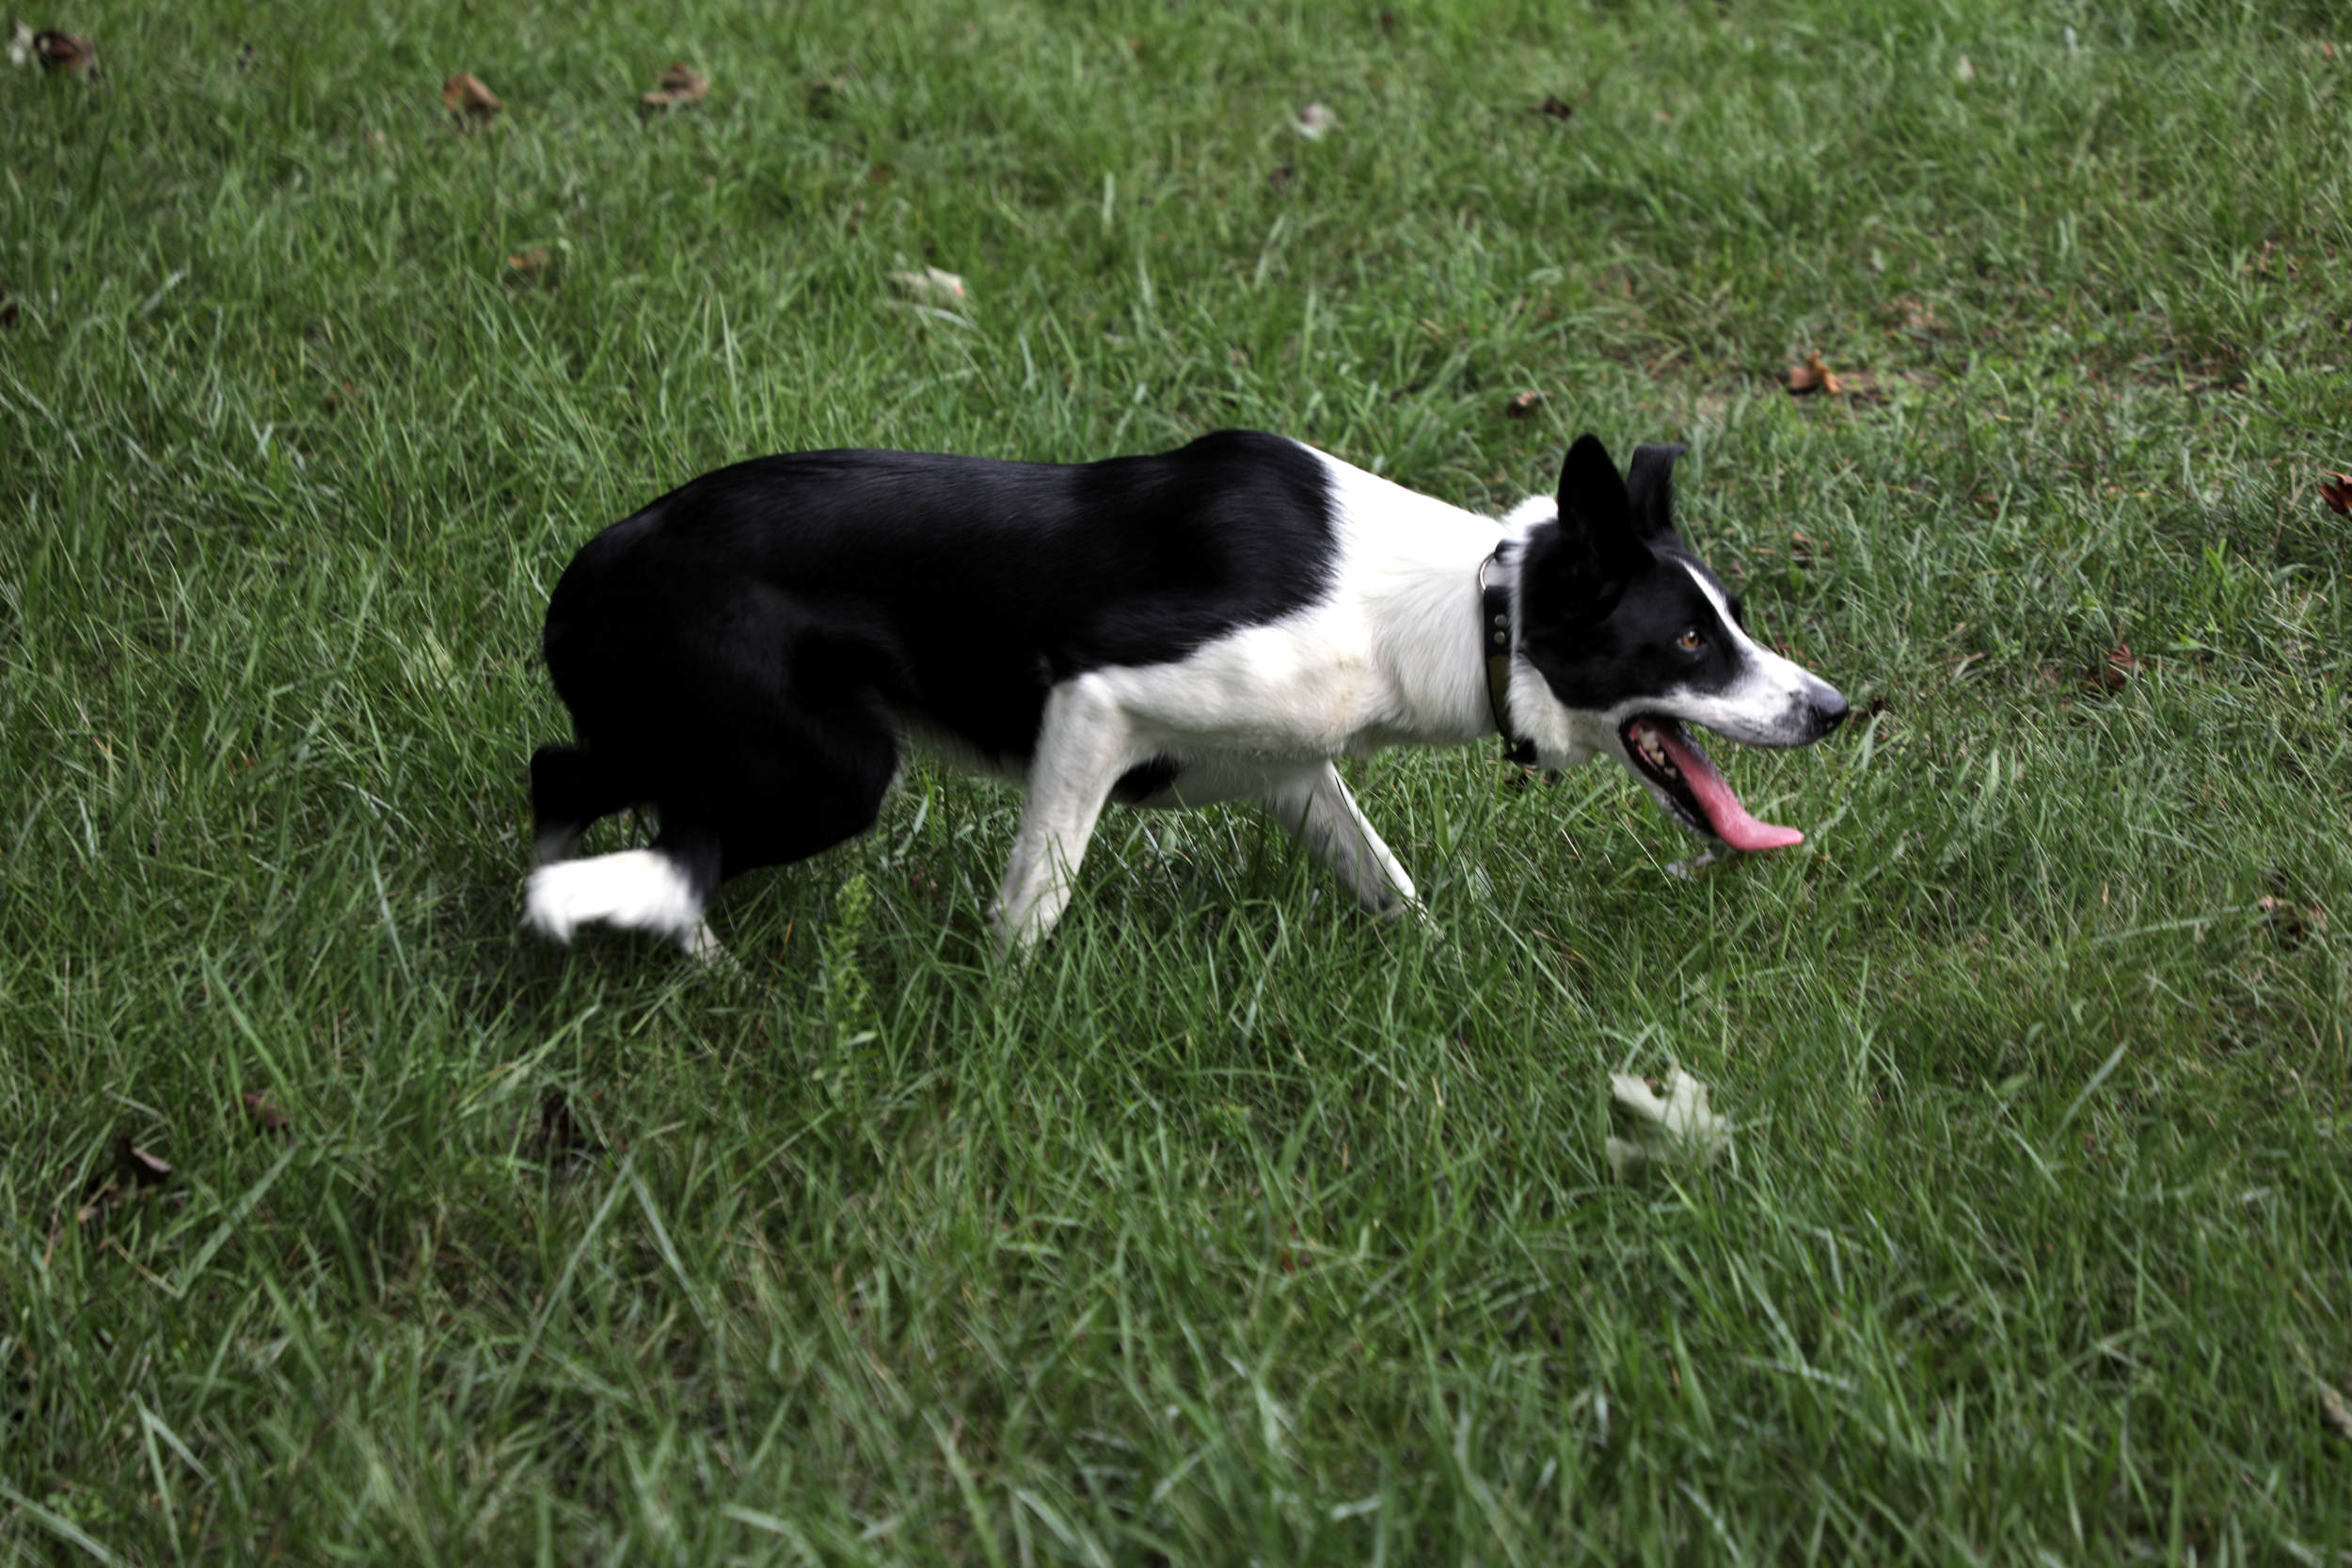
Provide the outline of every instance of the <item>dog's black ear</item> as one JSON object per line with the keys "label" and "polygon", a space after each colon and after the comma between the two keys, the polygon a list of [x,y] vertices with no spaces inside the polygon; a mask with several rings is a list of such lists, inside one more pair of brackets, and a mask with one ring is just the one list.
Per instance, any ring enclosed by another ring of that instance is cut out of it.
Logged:
{"label": "dog's black ear", "polygon": [[1625,484],[1636,535],[1647,542],[1676,537],[1672,501],[1672,471],[1675,462],[1688,451],[1686,444],[1644,445],[1635,450],[1627,472]]}
{"label": "dog's black ear", "polygon": [[1642,528],[1627,486],[1599,439],[1588,432],[1573,442],[1564,463],[1558,494],[1559,545],[1551,568],[1565,578],[1597,593],[1622,582],[1649,561]]}

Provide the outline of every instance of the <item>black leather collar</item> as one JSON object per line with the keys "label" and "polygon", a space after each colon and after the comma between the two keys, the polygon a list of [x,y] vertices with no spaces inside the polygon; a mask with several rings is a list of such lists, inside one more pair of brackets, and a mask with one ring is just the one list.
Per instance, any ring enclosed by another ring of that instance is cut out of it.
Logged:
{"label": "black leather collar", "polygon": [[1506,696],[1511,677],[1514,652],[1510,594],[1507,587],[1487,582],[1487,572],[1499,562],[1508,543],[1499,545],[1482,563],[1477,578],[1481,597],[1481,634],[1491,718],[1504,743],[1503,760],[1525,769],[1536,765],[1534,741],[1515,735],[1509,722]]}

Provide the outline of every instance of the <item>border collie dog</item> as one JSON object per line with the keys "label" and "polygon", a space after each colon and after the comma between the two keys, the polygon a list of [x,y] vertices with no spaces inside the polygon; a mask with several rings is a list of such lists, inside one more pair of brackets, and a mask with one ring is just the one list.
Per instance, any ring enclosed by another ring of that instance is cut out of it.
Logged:
{"label": "border collie dog", "polygon": [[[1556,497],[1531,497],[1499,522],[1420,495],[1288,438],[1221,431],[1168,452],[1066,466],[857,450],[768,456],[706,474],[604,531],[579,551],[551,594],[543,645],[577,741],[538,750],[531,764],[537,864],[526,886],[526,924],[560,942],[588,922],[660,933],[698,956],[722,958],[703,913],[719,884],[742,871],[806,858],[870,829],[911,740],[1025,786],[1026,804],[990,918],[1003,950],[1025,953],[1053,929],[1105,802],[1158,807],[1257,800],[1375,914],[1419,911],[1413,882],[1359,809],[1333,761],[1399,744],[1452,745],[1501,733],[1514,761],[1558,769],[1604,754],[1626,766],[1677,823],[1734,851],[1789,847],[1803,834],[1752,817],[1687,726],[1756,747],[1800,747],[1835,730],[1848,707],[1836,689],[1747,636],[1737,603],[1674,530],[1670,474],[1682,446],[1640,446],[1624,475],[1591,434],[1567,451]],[[660,825],[649,847],[575,859],[587,825],[624,807],[650,805]]]}

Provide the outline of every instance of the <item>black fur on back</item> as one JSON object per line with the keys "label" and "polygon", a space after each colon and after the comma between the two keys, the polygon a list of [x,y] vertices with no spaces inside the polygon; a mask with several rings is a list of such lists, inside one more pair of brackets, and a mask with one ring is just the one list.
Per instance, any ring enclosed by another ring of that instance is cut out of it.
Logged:
{"label": "black fur on back", "polygon": [[[1064,466],[872,451],[833,451],[758,458],[703,475],[598,534],[578,552],[552,594],[543,643],[554,684],[570,709],[588,761],[550,764],[581,773],[580,799],[625,799],[733,820],[778,791],[878,793],[896,763],[896,725],[914,722],[952,737],[1003,765],[1028,758],[1050,688],[1089,669],[1174,661],[1234,628],[1273,621],[1312,603],[1327,589],[1336,547],[1324,467],[1307,449],[1271,435],[1221,431],[1171,452]],[[764,808],[791,813],[800,803],[777,799]]]}

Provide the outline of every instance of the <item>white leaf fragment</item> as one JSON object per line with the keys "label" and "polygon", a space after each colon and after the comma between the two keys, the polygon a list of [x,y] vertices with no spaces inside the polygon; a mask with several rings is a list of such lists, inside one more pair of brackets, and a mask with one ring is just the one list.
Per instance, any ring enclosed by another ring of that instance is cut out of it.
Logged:
{"label": "white leaf fragment", "polygon": [[1677,1067],[1664,1080],[1662,1095],[1648,1080],[1630,1074],[1611,1074],[1611,1107],[1614,1120],[1629,1137],[1609,1136],[1604,1150],[1614,1177],[1627,1181],[1660,1164],[1701,1165],[1715,1158],[1728,1144],[1734,1124],[1711,1111],[1709,1086]]}
{"label": "white leaf fragment", "polygon": [[963,277],[936,267],[927,266],[919,271],[900,271],[890,274],[890,279],[915,304],[935,309],[961,309],[969,305],[971,296]]}
{"label": "white leaf fragment", "polygon": [[1298,135],[1309,140],[1318,140],[1339,126],[1337,116],[1330,108],[1320,103],[1311,103],[1303,107],[1292,123],[1292,127]]}
{"label": "white leaf fragment", "polygon": [[12,17],[9,40],[7,46],[9,62],[14,66],[21,68],[32,65],[34,57],[34,32],[23,19]]}

